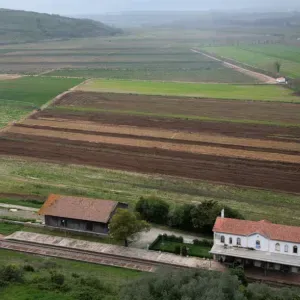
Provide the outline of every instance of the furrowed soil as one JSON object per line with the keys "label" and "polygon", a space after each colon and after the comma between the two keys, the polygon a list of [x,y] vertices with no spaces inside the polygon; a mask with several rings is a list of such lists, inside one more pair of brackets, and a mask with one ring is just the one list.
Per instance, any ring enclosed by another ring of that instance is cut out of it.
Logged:
{"label": "furrowed soil", "polygon": [[[73,92],[66,95],[57,101],[54,107],[38,112],[20,124],[16,124],[1,134],[0,154],[25,156],[65,163],[71,163],[146,173],[154,173],[261,188],[300,193],[300,129],[297,125],[298,106],[293,104],[280,104],[243,102],[193,98],[165,97]],[[175,115],[200,116],[207,113],[216,118],[237,118],[237,116],[275,122],[284,121],[292,125],[284,126],[222,122],[213,122],[176,118]],[[174,117],[149,116],[146,112],[174,115]],[[142,112],[146,115],[133,115],[125,113],[133,110]],[[97,111],[77,111],[73,108],[94,109]],[[100,111],[96,109],[110,110],[108,112]]]}
{"label": "furrowed soil", "polygon": [[300,104],[284,103],[257,102],[247,101],[235,101],[199,98],[179,97],[170,97],[142,95],[103,93],[85,92],[75,92],[66,95],[55,104],[58,106],[66,106],[92,108],[104,110],[111,110],[156,113],[161,115],[168,114],[187,116],[201,116],[205,117],[241,120],[255,120],[262,121],[264,120],[292,124],[300,124]]}
{"label": "furrowed soil", "polygon": [[299,170],[300,165],[287,163],[264,161],[199,154],[173,151],[163,149],[136,147],[113,144],[106,144],[77,141],[41,136],[28,136],[15,134],[10,134],[2,137],[0,148],[0,154],[18,155],[58,161],[62,163],[70,163],[90,165],[106,168],[113,168],[138,172],[163,174],[184,177],[241,185],[300,193],[300,188],[299,184],[300,176]]}

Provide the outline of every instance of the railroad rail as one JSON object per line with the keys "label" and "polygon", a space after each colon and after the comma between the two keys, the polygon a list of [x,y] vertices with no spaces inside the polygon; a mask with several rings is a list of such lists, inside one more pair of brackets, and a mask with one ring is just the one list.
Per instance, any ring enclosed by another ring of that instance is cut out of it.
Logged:
{"label": "railroad rail", "polygon": [[119,255],[103,253],[98,253],[90,251],[86,251],[78,249],[72,249],[65,247],[50,245],[39,244],[30,242],[23,241],[7,240],[0,240],[0,248],[14,251],[28,253],[37,255],[53,257],[86,262],[91,263],[124,268],[141,271],[148,272],[154,272],[160,267],[178,268],[183,269],[188,269],[188,267],[162,262],[148,260],[137,258],[132,258],[126,257]]}

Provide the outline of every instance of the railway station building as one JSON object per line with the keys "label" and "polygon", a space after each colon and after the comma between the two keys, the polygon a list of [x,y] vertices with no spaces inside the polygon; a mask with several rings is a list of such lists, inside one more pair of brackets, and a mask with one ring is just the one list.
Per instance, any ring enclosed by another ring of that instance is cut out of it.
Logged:
{"label": "railway station building", "polygon": [[264,269],[265,275],[269,270],[290,273],[300,273],[300,227],[290,226],[275,224],[265,220],[259,221],[251,221],[225,218],[223,213],[222,217],[218,217],[213,228],[214,236],[214,244],[210,252],[213,254],[215,260],[230,265],[242,265],[245,269],[258,267]]}
{"label": "railway station building", "polygon": [[128,205],[124,203],[109,200],[105,200],[59,195],[51,194],[39,211],[39,214],[44,216],[45,220],[45,225],[47,226],[80,232],[85,232],[101,234],[109,234],[108,224],[118,208],[128,209]]}

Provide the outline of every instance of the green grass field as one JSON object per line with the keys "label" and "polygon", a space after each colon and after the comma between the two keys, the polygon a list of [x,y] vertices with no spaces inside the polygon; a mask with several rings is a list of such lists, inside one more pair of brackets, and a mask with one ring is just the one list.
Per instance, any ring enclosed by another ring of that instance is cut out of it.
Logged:
{"label": "green grass field", "polygon": [[274,66],[274,62],[280,61],[282,65],[281,70],[281,74],[294,78],[300,77],[300,51],[299,47],[286,45],[244,45],[239,47],[235,46],[209,47],[201,48],[204,50],[226,58],[232,59],[252,66],[258,68],[271,72],[276,73]]}
{"label": "green grass field", "polygon": [[24,77],[14,80],[4,80],[0,81],[0,128],[5,126],[10,122],[18,120],[30,112],[40,107],[52,99],[59,94],[67,90],[83,81],[82,79],[73,79],[42,77]]}
{"label": "green grass field", "polygon": [[198,62],[193,63],[193,66],[184,65],[180,68],[175,62],[164,67],[159,64],[153,66],[153,64],[148,66],[124,66],[107,68],[89,69],[62,69],[47,73],[47,76],[69,76],[74,77],[97,78],[122,79],[150,80],[165,81],[199,82],[244,83],[256,83],[257,81],[245,75],[225,67],[220,64],[212,62],[202,64]]}
{"label": "green grass field", "polygon": [[185,83],[163,82],[141,81],[115,80],[95,79],[80,87],[80,90],[86,91],[99,92],[135,93],[138,94],[163,95],[173,95],[182,96],[201,97],[223,99],[250,100],[267,101],[292,102],[300,102],[300,97],[293,95],[293,91],[280,86],[266,85],[242,85],[220,84],[207,84]]}
{"label": "green grass field", "polygon": [[282,193],[229,186],[188,179],[178,179],[166,176],[147,175],[89,167],[70,165],[62,165],[0,156],[0,190],[4,193],[14,193],[44,196],[45,198],[51,193],[56,193],[70,195],[88,196],[103,199],[109,199],[127,202],[132,205],[142,196],[156,195],[170,203],[196,203],[208,199],[213,199],[237,209],[248,218],[256,220],[265,219],[280,223],[300,225],[300,196]]}
{"label": "green grass field", "polygon": [[35,200],[29,200],[31,199],[25,200],[23,200],[19,198],[15,197],[8,198],[6,197],[0,197],[0,203],[13,205],[17,205],[22,206],[34,208],[39,208],[42,206],[43,202]]}
{"label": "green grass field", "polygon": [[22,225],[18,225],[14,224],[4,223],[0,222],[0,234],[5,235],[9,235],[17,231],[19,231],[23,230],[23,226]]}
{"label": "green grass field", "polygon": [[[33,267],[35,272],[25,272],[25,283],[15,284],[11,284],[5,288],[1,288],[1,300],[70,300],[74,299],[71,291],[76,289],[76,279],[73,275],[81,277],[91,277],[99,279],[102,284],[108,289],[103,291],[103,299],[109,299],[111,300],[118,299],[118,292],[121,286],[144,274],[140,272],[124,269],[72,261],[68,260],[42,257],[0,249],[0,266],[3,265],[13,264],[21,267],[25,265],[29,265]],[[55,270],[59,273],[65,275],[65,283],[68,288],[65,290],[51,289],[48,282],[49,289],[42,288],[43,284],[48,280],[51,270]],[[38,278],[41,280],[37,283]]]}

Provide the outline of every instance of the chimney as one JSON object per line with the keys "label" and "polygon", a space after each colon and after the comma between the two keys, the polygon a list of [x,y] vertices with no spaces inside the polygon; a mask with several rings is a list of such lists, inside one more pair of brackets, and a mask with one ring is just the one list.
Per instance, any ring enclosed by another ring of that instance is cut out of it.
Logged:
{"label": "chimney", "polygon": [[222,209],[221,214],[221,218],[225,218],[225,211],[226,210]]}

